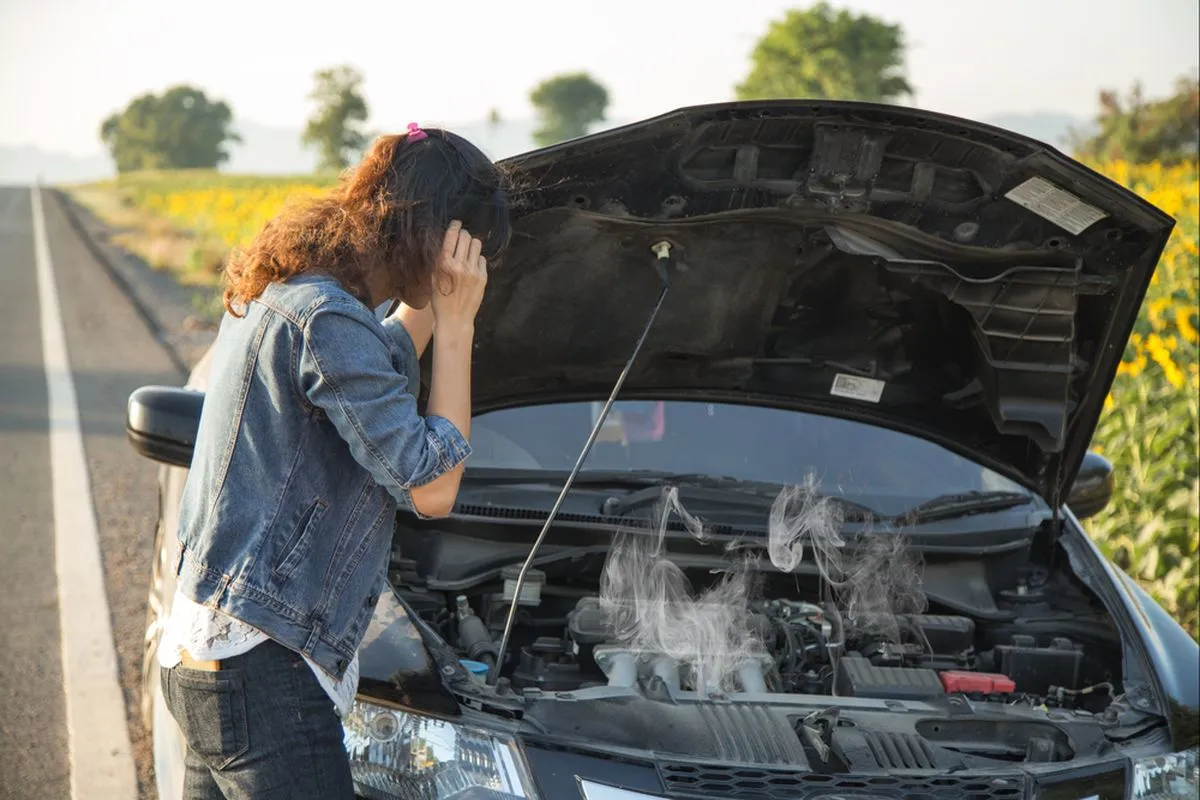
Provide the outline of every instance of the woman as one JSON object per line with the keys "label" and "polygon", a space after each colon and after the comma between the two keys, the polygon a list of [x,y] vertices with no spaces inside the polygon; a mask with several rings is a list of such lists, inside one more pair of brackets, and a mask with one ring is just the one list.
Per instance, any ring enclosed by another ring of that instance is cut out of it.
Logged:
{"label": "woman", "polygon": [[[383,585],[397,500],[425,518],[446,516],[454,504],[469,446],[471,356],[474,318],[483,296],[487,265],[508,245],[508,203],[499,171],[475,146],[449,132],[412,126],[405,135],[382,137],[327,197],[287,208],[266,226],[247,250],[232,256],[225,271],[225,315],[213,348],[211,370],[194,456],[180,505],[178,592],[159,648],[164,697],[187,742],[185,798],[351,798],[353,793],[339,715],[350,709],[357,685],[357,648]],[[417,412],[418,360],[432,338],[432,375],[425,417]]]}

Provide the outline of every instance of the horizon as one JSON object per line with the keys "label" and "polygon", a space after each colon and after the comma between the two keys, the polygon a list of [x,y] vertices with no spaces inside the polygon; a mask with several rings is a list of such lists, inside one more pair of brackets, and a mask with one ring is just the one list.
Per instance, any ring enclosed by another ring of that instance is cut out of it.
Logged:
{"label": "horizon", "polygon": [[[485,119],[491,107],[510,120],[532,119],[528,93],[541,79],[578,68],[589,72],[610,90],[612,119],[639,120],[680,107],[732,99],[736,83],[747,73],[754,43],[786,9],[811,5],[770,0],[743,0],[732,17],[725,6],[704,7],[680,0],[576,2],[567,15],[551,0],[514,0],[502,6],[473,0],[441,5],[382,6],[369,0],[342,0],[337,13],[347,32],[330,36],[329,18],[313,0],[284,4],[212,0],[201,7],[177,3],[164,8],[154,0],[114,0],[99,7],[80,0],[47,0],[38,4],[0,3],[0,103],[9,113],[0,118],[0,144],[85,156],[102,152],[99,123],[139,94],[186,82],[231,105],[236,122],[275,128],[302,127],[311,107],[307,97],[315,70],[347,62],[363,71],[372,129],[401,129],[410,119],[450,126]],[[1147,0],[1130,23],[1129,6],[1119,0],[1011,0],[1000,14],[988,0],[962,0],[949,15],[939,3],[884,0],[842,0],[831,4],[902,25],[907,43],[906,71],[916,95],[903,104],[972,119],[1042,111],[1091,118],[1101,88],[1125,92],[1139,79],[1150,97],[1167,92],[1175,78],[1198,68],[1200,5],[1190,0]],[[449,48],[434,32],[454,32]],[[1081,21],[1086,20],[1087,38],[1078,37]]]}
{"label": "horizon", "polygon": [[[303,129],[303,121],[291,126],[235,116],[232,128],[238,134],[245,132],[243,126],[260,130],[299,135]],[[77,153],[69,151],[44,148],[31,141],[18,142],[12,141],[0,141],[0,147],[15,149],[36,149],[47,154],[86,157],[106,154],[102,144],[90,152]],[[1041,108],[1027,111],[1002,112],[990,115],[989,119],[1005,117],[1075,116],[1050,108]],[[457,132],[461,128],[479,127],[491,124],[485,117],[473,119],[465,119],[437,123],[438,127]],[[652,117],[615,119],[607,115],[605,120],[589,132],[594,133],[611,128],[643,121]],[[501,119],[499,125],[520,125],[533,127],[540,124],[533,112],[526,116]],[[400,132],[405,126],[397,123],[395,126],[370,126],[373,136]],[[653,116],[670,113],[690,106],[680,105],[664,109]],[[899,107],[923,108],[900,103]],[[1089,118],[1077,117],[1080,122],[1087,122]],[[972,120],[989,124],[983,119]]]}
{"label": "horizon", "polygon": [[[178,3],[165,8],[150,0],[114,0],[100,7],[80,0],[50,0],[38,5],[0,1],[0,121],[0,182],[22,182],[42,173],[59,182],[104,178],[116,173],[98,134],[102,120],[140,94],[187,83],[232,106],[235,130],[251,133],[242,145],[231,145],[225,172],[275,174],[312,171],[316,156],[297,141],[312,107],[308,97],[316,69],[347,63],[362,71],[371,133],[402,130],[410,120],[457,130],[497,159],[531,149],[536,116],[527,96],[539,80],[568,71],[586,70],[609,89],[611,103],[599,131],[689,106],[734,100],[734,86],[748,73],[753,44],[788,9],[812,5],[774,0],[743,0],[732,17],[725,7],[698,6],[681,0],[580,0],[567,13],[549,0],[515,0],[501,7],[474,0],[445,5],[381,6],[368,0],[344,0],[337,11],[347,33],[331,37],[329,23],[313,0],[284,4],[212,0],[201,9]],[[997,125],[1062,148],[1069,128],[1085,129],[1094,118],[1102,88],[1125,93],[1138,80],[1149,97],[1166,95],[1177,77],[1196,72],[1200,47],[1200,5],[1191,0],[1153,0],[1140,7],[1132,25],[1122,0],[1012,0],[1000,14],[988,0],[962,0],[949,15],[940,3],[885,0],[838,0],[830,4],[901,25],[907,42],[906,73],[915,93],[900,104]],[[485,122],[494,107],[504,122],[496,129]],[[453,31],[453,48],[432,32]],[[1082,20],[1089,36],[1078,37]]]}
{"label": "horizon", "polygon": [[[214,170],[229,175],[294,176],[316,172],[316,151],[301,144],[301,127],[267,126],[245,120],[235,126],[242,139],[240,143],[227,145],[230,157]],[[0,144],[0,185],[41,181],[62,184],[76,184],[114,178],[117,172],[108,153],[102,151],[83,156],[44,151],[30,145],[11,146]],[[495,161],[537,149],[532,135],[539,122],[531,117],[492,123],[488,119],[444,125],[470,140]],[[1073,129],[1086,129],[1089,121],[1043,110],[1027,114],[1003,114],[976,121],[1013,131],[1065,150],[1067,132]],[[609,118],[590,127],[589,134],[640,121]]]}

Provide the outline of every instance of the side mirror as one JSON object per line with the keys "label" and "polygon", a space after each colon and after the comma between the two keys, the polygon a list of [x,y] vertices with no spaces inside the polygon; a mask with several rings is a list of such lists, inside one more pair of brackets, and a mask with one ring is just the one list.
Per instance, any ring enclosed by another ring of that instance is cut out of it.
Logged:
{"label": "side mirror", "polygon": [[1115,485],[1112,464],[1100,454],[1089,451],[1084,458],[1069,495],[1066,504],[1077,518],[1084,519],[1093,516],[1106,508],[1112,497]]}
{"label": "side mirror", "polygon": [[141,455],[167,465],[188,467],[192,459],[204,396],[202,392],[172,387],[149,386],[139,388],[130,395],[127,405],[126,428],[130,444]]}

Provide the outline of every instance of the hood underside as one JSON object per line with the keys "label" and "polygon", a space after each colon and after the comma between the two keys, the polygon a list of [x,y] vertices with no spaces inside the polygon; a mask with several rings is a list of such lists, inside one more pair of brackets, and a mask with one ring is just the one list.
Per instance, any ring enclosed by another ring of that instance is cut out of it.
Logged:
{"label": "hood underside", "polygon": [[1044,144],[1002,130],[932,113],[872,104],[780,101],[725,104],[691,108],[507,160],[517,185],[512,247],[493,273],[478,320],[473,387],[476,412],[506,406],[607,396],[660,292],[652,247],[670,242],[669,294],[621,394],[627,398],[695,398],[792,407],[869,421],[929,438],[1023,482],[1054,503],[1061,502],[1087,447],[1147,285],[1174,222],[1158,209]]}

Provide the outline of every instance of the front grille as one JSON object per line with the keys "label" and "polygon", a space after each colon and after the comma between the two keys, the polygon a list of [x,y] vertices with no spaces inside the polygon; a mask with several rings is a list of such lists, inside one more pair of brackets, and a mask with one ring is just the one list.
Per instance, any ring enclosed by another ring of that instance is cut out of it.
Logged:
{"label": "front grille", "polygon": [[757,704],[706,704],[697,705],[697,710],[704,723],[704,729],[711,733],[715,746],[714,754],[720,761],[743,763],[804,763],[805,755],[799,740],[789,725],[774,715],[768,706]]}
{"label": "front grille", "polygon": [[816,800],[828,794],[846,794],[890,800],[1022,800],[1027,794],[1025,777],[1012,775],[946,775],[924,776],[823,774],[791,770],[673,762],[659,762],[659,771],[670,798],[737,798],[741,800]]}

